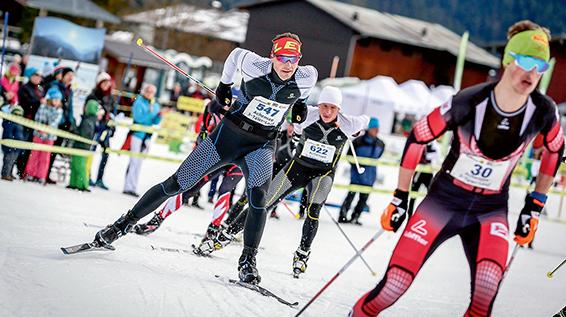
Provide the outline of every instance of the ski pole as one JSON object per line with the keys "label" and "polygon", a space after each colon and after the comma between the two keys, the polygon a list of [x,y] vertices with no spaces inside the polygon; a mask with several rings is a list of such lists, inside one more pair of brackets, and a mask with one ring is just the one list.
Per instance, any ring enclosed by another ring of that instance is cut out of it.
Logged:
{"label": "ski pole", "polygon": [[2,44],[2,48],[0,66],[0,76],[3,76],[3,67],[5,55],[6,47],[6,41],[8,34],[8,25],[9,13],[7,10],[4,15],[3,35]]}
{"label": "ski pole", "polygon": [[309,301],[295,316],[296,317],[300,316],[333,282],[337,279],[339,275],[343,273],[356,259],[358,257],[382,234],[383,234],[384,230],[380,229],[350,260],[322,287]]}
{"label": "ski pole", "polygon": [[[342,234],[357,254],[359,252],[356,247],[351,240],[343,230],[339,223],[336,221],[326,206],[323,206],[328,215],[332,220]],[[376,276],[377,274],[370,266],[362,255],[360,253],[360,258],[373,276]]]}
{"label": "ski pole", "polygon": [[550,279],[553,278],[554,273],[562,266],[566,263],[566,259],[564,259],[558,266],[551,271],[547,273],[547,277]]}
{"label": "ski pole", "polygon": [[295,214],[285,202],[285,201],[282,200],[281,203],[284,205],[285,209],[289,211],[295,219],[299,219],[297,217],[298,214]]}
{"label": "ski pole", "polygon": [[501,279],[500,284],[502,283],[504,278],[505,278],[516,255],[520,247],[521,246],[517,243],[516,243],[506,268]]}
{"label": "ski pole", "polygon": [[202,82],[193,77],[171,62],[151,48],[144,44],[142,39],[138,38],[136,42],[137,45],[143,48],[147,51],[153,55],[184,76],[193,81],[213,95],[215,95],[215,91],[214,91],[208,87]]}
{"label": "ski pole", "polygon": [[351,139],[348,138],[348,142],[352,152],[354,159],[356,167],[358,173],[361,174],[365,172],[365,168],[364,167],[360,167],[356,153],[354,146],[351,140]]}

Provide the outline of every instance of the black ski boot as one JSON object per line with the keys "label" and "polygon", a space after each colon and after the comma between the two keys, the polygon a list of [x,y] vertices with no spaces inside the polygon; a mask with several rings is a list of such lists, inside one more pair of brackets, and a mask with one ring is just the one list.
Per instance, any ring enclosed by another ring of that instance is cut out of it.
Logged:
{"label": "black ski boot", "polygon": [[205,234],[199,246],[193,248],[193,252],[197,255],[204,256],[208,255],[215,250],[215,241],[217,237],[220,227],[216,226],[210,223]]}
{"label": "black ski boot", "polygon": [[162,223],[164,219],[164,218],[161,217],[159,213],[156,213],[153,218],[150,219],[147,223],[143,224],[138,224],[134,226],[133,225],[132,231],[139,235],[148,235],[152,233],[158,229]]}
{"label": "black ski boot", "polygon": [[234,235],[229,233],[229,229],[225,229],[221,231],[220,232],[214,242],[214,248],[215,250],[219,250],[227,246],[234,239]]}
{"label": "black ski boot", "polygon": [[307,267],[307,262],[309,258],[310,254],[310,250],[305,251],[300,248],[299,248],[295,251],[293,261],[293,277],[298,278],[300,274],[305,272]]}
{"label": "black ski boot", "polygon": [[257,248],[245,246],[239,259],[239,263],[238,267],[239,273],[239,278],[241,282],[252,284],[260,284],[261,278],[256,267],[256,260]]}
{"label": "black ski boot", "polygon": [[103,247],[109,245],[122,236],[126,234],[130,231],[132,227],[137,221],[134,215],[129,211],[124,215],[123,215],[114,223],[110,225],[96,233],[94,241],[99,246]]}

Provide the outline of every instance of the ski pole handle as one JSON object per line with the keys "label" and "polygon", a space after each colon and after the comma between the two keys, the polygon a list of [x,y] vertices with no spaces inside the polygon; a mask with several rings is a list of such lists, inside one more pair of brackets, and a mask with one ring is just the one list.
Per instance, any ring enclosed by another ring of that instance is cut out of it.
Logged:
{"label": "ski pole handle", "polygon": [[339,275],[343,273],[372,243],[382,234],[383,234],[384,230],[380,229],[350,260],[323,286],[295,316],[296,317],[300,316],[333,282],[337,279]]}

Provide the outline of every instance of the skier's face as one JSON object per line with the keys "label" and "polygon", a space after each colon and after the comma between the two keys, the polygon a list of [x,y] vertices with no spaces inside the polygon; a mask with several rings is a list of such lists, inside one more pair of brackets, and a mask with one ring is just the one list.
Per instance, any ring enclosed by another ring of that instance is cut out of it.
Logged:
{"label": "skier's face", "polygon": [[319,107],[319,113],[322,120],[326,123],[333,122],[336,118],[340,109],[335,105],[327,103],[322,103],[318,105]]}
{"label": "skier's face", "polygon": [[522,95],[528,95],[533,92],[537,85],[542,75],[542,74],[537,73],[536,68],[531,69],[530,71],[526,71],[521,68],[513,62],[507,66],[504,73],[507,73],[510,80],[511,86],[515,93]]}
{"label": "skier's face", "polygon": [[277,56],[273,56],[271,60],[273,64],[273,68],[276,73],[279,77],[279,78],[283,80],[287,80],[292,77],[298,66],[298,60],[294,63],[292,63],[292,60],[288,60],[285,62],[280,61],[280,58],[277,58]]}

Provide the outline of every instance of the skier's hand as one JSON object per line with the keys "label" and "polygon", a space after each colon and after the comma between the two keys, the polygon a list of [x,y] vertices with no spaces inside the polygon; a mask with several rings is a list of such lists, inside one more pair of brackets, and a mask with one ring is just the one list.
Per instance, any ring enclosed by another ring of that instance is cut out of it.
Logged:
{"label": "skier's hand", "polygon": [[294,104],[293,104],[291,112],[291,122],[293,123],[297,123],[299,124],[305,121],[308,113],[308,109],[306,104],[305,104],[304,100],[299,100]]}
{"label": "skier's hand", "polygon": [[538,225],[539,217],[546,201],[546,195],[535,192],[534,191],[525,197],[525,204],[519,215],[516,228],[514,241],[521,245],[525,245],[533,241]]}
{"label": "skier's hand", "polygon": [[228,84],[225,84],[221,82],[220,81],[215,91],[217,101],[223,106],[230,106],[232,101],[232,94],[231,87],[232,83]]}
{"label": "skier's hand", "polygon": [[396,232],[402,224],[406,217],[409,195],[407,191],[396,189],[394,193],[394,197],[390,203],[383,212],[381,216],[381,224],[384,230]]}

